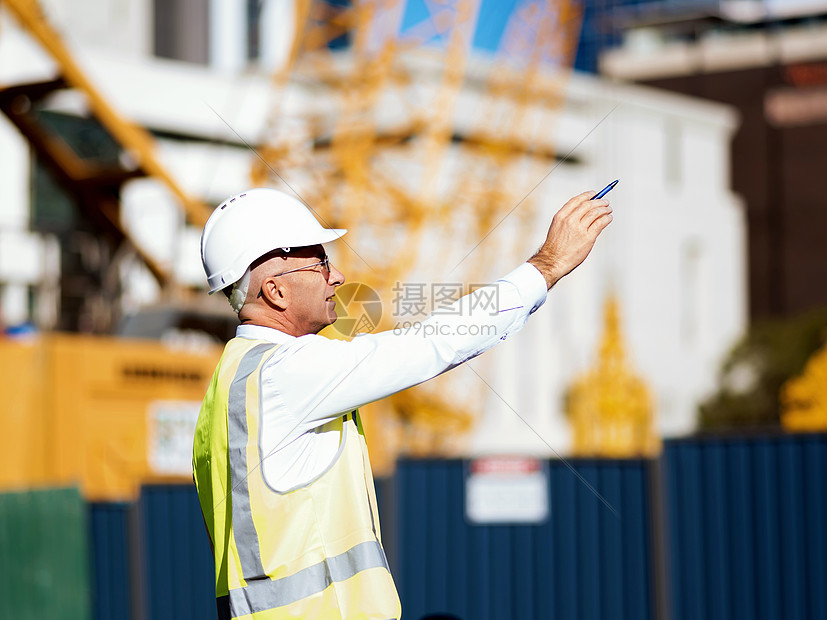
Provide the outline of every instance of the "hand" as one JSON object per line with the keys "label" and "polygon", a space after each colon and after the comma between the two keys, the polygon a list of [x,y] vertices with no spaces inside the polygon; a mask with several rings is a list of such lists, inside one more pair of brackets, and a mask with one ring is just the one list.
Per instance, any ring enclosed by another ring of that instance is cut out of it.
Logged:
{"label": "hand", "polygon": [[590,200],[597,192],[589,191],[572,198],[556,213],[549,228],[544,244],[528,262],[535,266],[543,275],[549,290],[561,278],[569,273],[583,262],[590,252],[598,236],[612,220],[612,209],[606,199]]}

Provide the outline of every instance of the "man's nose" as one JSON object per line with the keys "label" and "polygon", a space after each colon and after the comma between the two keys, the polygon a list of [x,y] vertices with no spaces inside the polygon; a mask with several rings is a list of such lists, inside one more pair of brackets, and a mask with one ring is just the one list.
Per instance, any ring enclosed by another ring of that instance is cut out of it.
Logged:
{"label": "man's nose", "polygon": [[330,274],[328,279],[329,283],[338,286],[345,282],[345,278],[344,274],[340,271],[331,263],[330,266]]}

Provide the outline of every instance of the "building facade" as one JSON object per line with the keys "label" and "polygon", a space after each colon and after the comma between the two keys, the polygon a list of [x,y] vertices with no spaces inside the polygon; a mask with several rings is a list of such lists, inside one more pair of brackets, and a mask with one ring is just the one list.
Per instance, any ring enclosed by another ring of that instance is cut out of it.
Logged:
{"label": "building facade", "polygon": [[827,305],[827,251],[820,235],[827,225],[827,199],[812,189],[819,186],[827,161],[827,60],[827,2],[799,2],[743,3],[742,12],[727,9],[727,3],[708,11],[687,12],[686,7],[664,5],[657,21],[649,14],[630,15],[625,45],[604,54],[600,70],[610,78],[636,82],[733,106],[739,112],[740,124],[731,143],[732,189],[743,198],[746,207],[749,256],[749,306],[752,319],[789,317]]}

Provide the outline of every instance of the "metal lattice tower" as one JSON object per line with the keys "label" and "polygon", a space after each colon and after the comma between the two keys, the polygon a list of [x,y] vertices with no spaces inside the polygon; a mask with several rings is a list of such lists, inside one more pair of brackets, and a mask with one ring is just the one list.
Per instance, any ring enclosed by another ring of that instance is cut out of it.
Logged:
{"label": "metal lattice tower", "polygon": [[[404,0],[373,0],[346,6],[334,1],[300,2],[290,66],[273,77],[278,100],[272,113],[261,158],[252,171],[253,183],[294,189],[326,225],[351,229],[336,262],[352,281],[363,282],[383,294],[402,281],[484,282],[494,276],[491,257],[526,250],[516,242],[532,223],[531,198],[514,211],[508,226],[496,226],[527,193],[557,157],[549,140],[535,141],[536,128],[560,109],[579,34],[581,9],[576,1],[525,0],[510,14],[496,55],[487,64],[472,58],[471,49],[481,4],[475,0],[424,0],[420,20],[409,17]],[[472,427],[474,406],[438,383],[392,396],[389,414],[402,419],[409,432],[405,443],[418,455],[445,452],[456,437]],[[320,100],[293,118],[284,99],[288,84],[315,90]],[[474,251],[475,245],[490,235],[498,252]],[[378,329],[391,329],[394,324],[387,312]]]}

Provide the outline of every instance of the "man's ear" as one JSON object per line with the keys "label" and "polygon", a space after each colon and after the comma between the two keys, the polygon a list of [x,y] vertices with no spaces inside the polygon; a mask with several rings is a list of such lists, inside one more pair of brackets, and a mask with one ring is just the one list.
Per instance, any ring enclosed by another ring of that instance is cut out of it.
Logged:
{"label": "man's ear", "polygon": [[275,307],[280,310],[286,310],[290,297],[289,287],[285,283],[280,281],[275,277],[268,277],[263,280],[261,289],[262,297],[268,304]]}

